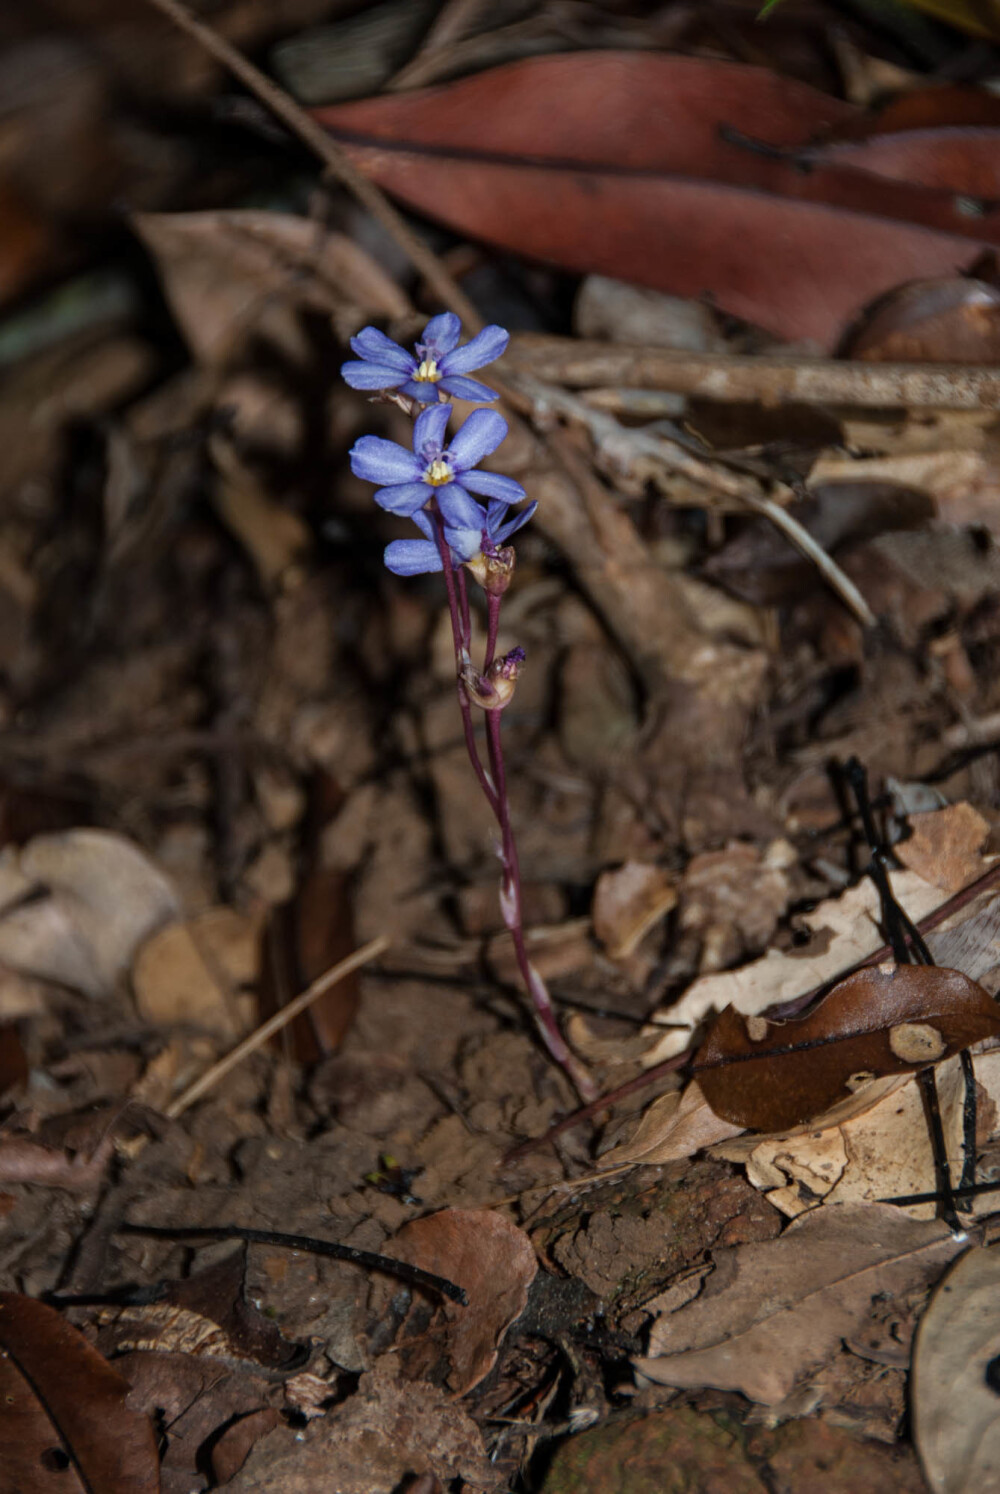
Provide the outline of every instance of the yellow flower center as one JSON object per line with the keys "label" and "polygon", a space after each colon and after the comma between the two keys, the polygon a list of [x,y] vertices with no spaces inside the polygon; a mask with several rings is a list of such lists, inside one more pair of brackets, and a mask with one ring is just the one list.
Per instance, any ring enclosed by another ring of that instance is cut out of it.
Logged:
{"label": "yellow flower center", "polygon": [[434,359],[426,358],[421,363],[413,376],[416,381],[434,383],[439,382],[442,376]]}
{"label": "yellow flower center", "polygon": [[435,487],[445,485],[452,480],[453,474],[448,464],[443,459],[437,458],[429,465],[424,474],[424,481]]}

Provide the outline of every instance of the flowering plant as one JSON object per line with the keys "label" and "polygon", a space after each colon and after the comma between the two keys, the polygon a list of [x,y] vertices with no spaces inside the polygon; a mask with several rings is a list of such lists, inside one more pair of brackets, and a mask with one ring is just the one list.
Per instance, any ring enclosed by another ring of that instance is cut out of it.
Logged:
{"label": "flowering plant", "polygon": [[[446,443],[453,405],[439,401],[439,393],[474,401],[493,401],[497,392],[466,375],[499,357],[507,346],[508,332],[491,325],[460,348],[461,321],[450,313],[432,318],[412,354],[370,326],[350,341],[360,361],[345,362],[341,372],[349,386],[390,398],[415,417],[411,449],[372,435],[361,436],[350,453],[354,475],[376,485],[375,501],[386,510],[412,519],[423,538],[394,540],[385,549],[385,565],[397,575],[443,572],[455,648],[458,698],[469,759],[499,827],[502,870],[500,904],[544,1044],[586,1099],[595,1093],[590,1079],[573,1058],[560,1031],[545,983],[529,960],[524,939],[520,871],[510,811],[500,729],[502,711],[511,699],[526,656],[521,648],[496,656],[501,602],[512,578],[516,553],[506,542],[530,519],[538,504],[532,502],[509,516],[511,508],[526,497],[523,486],[508,476],[479,469],[479,463],[498,448],[508,433],[507,423],[495,409],[475,409]],[[487,641],[481,669],[471,659],[471,617],[468,575],[482,587],[486,603]],[[473,706],[485,713],[487,761],[482,760],[473,723]]]}

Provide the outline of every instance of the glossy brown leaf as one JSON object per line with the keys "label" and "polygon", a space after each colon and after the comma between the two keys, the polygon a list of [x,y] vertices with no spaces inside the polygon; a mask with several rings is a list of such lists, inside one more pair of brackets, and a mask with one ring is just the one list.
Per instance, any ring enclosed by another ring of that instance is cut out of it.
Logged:
{"label": "glossy brown leaf", "polygon": [[859,117],[852,107],[762,69],[668,54],[603,52],[554,55],[501,67],[441,88],[384,97],[318,110],[318,117],[383,187],[461,232],[576,271],[599,272],[685,296],[711,295],[725,309],[787,337],[810,337],[829,347],[858,309],[903,280],[958,273],[976,257],[976,248],[1000,241],[1000,215],[987,204],[975,217],[935,170],[931,188],[856,165],[868,141],[812,152],[805,170],[801,156],[817,136],[848,128]]}
{"label": "glossy brown leaf", "polygon": [[730,1006],[717,1017],[692,1065],[707,1100],[718,1116],[749,1129],[771,1132],[801,1123],[825,1111],[849,1092],[848,1080],[860,1075],[877,1076],[908,1072],[955,1053],[988,1036],[1000,1034],[1000,1008],[979,984],[956,971],[935,967],[901,965],[863,968],[844,980],[807,1016],[783,1022],[744,1016]]}
{"label": "glossy brown leaf", "polygon": [[[874,361],[917,361],[989,364],[1000,362],[1000,288],[974,278],[956,277],[913,282],[889,293],[867,311],[847,347],[848,356]],[[1000,158],[1000,135],[997,136],[997,153]]]}
{"label": "glossy brown leaf", "polygon": [[0,1389],[5,1410],[0,1419],[0,1481],[5,1490],[52,1494],[56,1491],[99,1491],[103,1494],[156,1494],[161,1484],[154,1432],[150,1419],[126,1409],[127,1383],[59,1312],[33,1299],[14,1293],[1,1293],[0,1302]]}

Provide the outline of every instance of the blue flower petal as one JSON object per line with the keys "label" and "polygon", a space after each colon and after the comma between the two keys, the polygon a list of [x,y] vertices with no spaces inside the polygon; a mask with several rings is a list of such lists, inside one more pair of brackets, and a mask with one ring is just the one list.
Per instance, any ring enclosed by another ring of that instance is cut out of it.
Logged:
{"label": "blue flower petal", "polygon": [[[415,421],[413,435],[413,449],[420,461],[432,460],[441,454],[444,436],[452,411],[452,406],[447,404],[433,405],[422,411]],[[434,453],[428,459],[427,453]]]}
{"label": "blue flower petal", "polygon": [[361,479],[379,484],[410,483],[419,479],[423,470],[415,455],[396,443],[389,440],[373,436],[363,436],[356,442],[350,453],[351,471]]}
{"label": "blue flower petal", "polygon": [[398,387],[408,375],[385,364],[348,361],[341,366],[341,374],[346,383],[353,388],[361,390],[378,390]]}
{"label": "blue flower petal", "polygon": [[498,393],[484,384],[464,376],[450,374],[443,377],[436,387],[442,389],[451,397],[472,402],[489,402],[498,399]]}
{"label": "blue flower petal", "polygon": [[436,545],[432,541],[409,539],[392,541],[384,550],[384,562],[388,569],[397,575],[409,576],[443,570],[442,560]]}
{"label": "blue flower petal", "polygon": [[471,559],[481,551],[483,527],[477,528],[446,528],[446,536],[450,549],[460,562]]}
{"label": "blue flower petal", "polygon": [[[461,331],[461,322],[458,316],[453,313],[445,313],[432,318],[423,331],[418,346],[423,346],[437,361],[449,354],[456,348]],[[480,366],[475,364],[471,367]]]}
{"label": "blue flower petal", "polygon": [[522,501],[526,495],[524,489],[520,483],[506,475],[478,470],[461,472],[461,481],[469,491],[494,499],[500,500],[503,504],[508,505]]}
{"label": "blue flower petal", "polygon": [[490,498],[487,507],[487,528],[492,535],[502,521],[509,505],[503,498]]}
{"label": "blue flower petal", "polygon": [[374,499],[379,506],[394,513],[412,517],[434,496],[434,488],[420,481],[385,486],[375,492]]}
{"label": "blue flower petal", "polygon": [[451,442],[448,453],[449,463],[456,472],[464,472],[475,466],[485,456],[491,453],[502,443],[508,432],[507,421],[494,410],[479,409],[471,413]]}
{"label": "blue flower petal", "polygon": [[509,333],[504,329],[496,325],[490,325],[474,337],[464,346],[449,352],[442,363],[442,373],[467,373],[491,363],[503,354],[509,342]]}
{"label": "blue flower petal", "polygon": [[434,383],[423,380],[411,380],[402,385],[401,392],[411,398],[423,403],[438,402],[438,390],[442,387],[441,383]]}
{"label": "blue flower petal", "polygon": [[483,509],[459,483],[453,482],[439,487],[435,492],[438,507],[447,527],[459,529],[475,528],[482,532],[486,525],[486,515]]}
{"label": "blue flower petal", "polygon": [[423,508],[412,513],[410,517],[426,537],[436,544],[434,532],[434,527],[430,516]]}
{"label": "blue flower petal", "polygon": [[538,506],[537,500],[521,510],[507,523],[495,529],[491,526],[490,532],[494,542],[498,545],[502,544],[530,520]]}
{"label": "blue flower petal", "polygon": [[367,361],[385,364],[406,373],[411,373],[417,365],[415,357],[374,327],[369,326],[356,336],[350,339],[350,346],[357,355]]}

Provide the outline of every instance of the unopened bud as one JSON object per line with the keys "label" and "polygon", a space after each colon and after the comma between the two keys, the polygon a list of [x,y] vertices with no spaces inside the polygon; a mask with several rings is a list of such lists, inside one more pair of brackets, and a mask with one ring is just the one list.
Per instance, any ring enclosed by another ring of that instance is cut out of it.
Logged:
{"label": "unopened bud", "polygon": [[485,674],[478,673],[468,663],[462,669],[462,682],[471,702],[485,710],[501,710],[512,700],[518,675],[526,657],[524,649],[518,646],[494,662]]}
{"label": "unopened bud", "polygon": [[494,546],[487,539],[482,550],[470,560],[465,563],[466,567],[489,595],[502,596],[509,588],[515,567],[516,557],[513,546]]}

